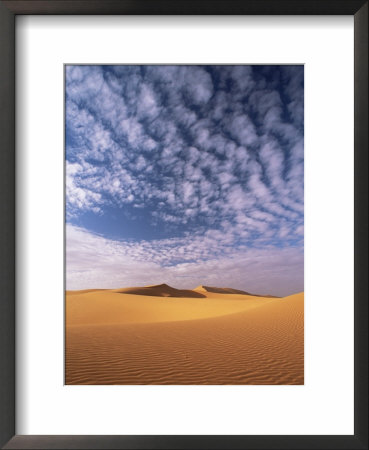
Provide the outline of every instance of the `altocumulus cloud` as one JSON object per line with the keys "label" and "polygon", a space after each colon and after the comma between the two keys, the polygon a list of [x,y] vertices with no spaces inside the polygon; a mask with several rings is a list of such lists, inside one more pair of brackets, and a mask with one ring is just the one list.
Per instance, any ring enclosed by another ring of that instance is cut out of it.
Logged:
{"label": "altocumulus cloud", "polygon": [[69,289],[93,287],[116,287],[137,284],[150,284],[164,281],[180,287],[190,287],[200,283],[227,285],[257,292],[283,295],[303,290],[303,177],[304,83],[302,66],[66,66],[66,204],[67,226],[67,284]]}

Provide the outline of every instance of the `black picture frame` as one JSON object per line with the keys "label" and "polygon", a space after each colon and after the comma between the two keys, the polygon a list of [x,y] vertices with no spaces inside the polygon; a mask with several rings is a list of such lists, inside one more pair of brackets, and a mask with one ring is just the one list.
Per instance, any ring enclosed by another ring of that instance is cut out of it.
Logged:
{"label": "black picture frame", "polygon": [[[0,446],[9,449],[220,449],[368,449],[368,1],[362,0],[153,0],[11,0],[0,2],[0,300]],[[354,435],[342,436],[261,435],[217,436],[134,436],[130,435],[112,436],[89,435],[85,436],[51,436],[15,435],[15,373],[15,298],[16,294],[15,253],[16,248],[15,233],[16,220],[15,187],[15,17],[20,14],[143,14],[156,15],[160,14],[261,15],[354,15],[354,81],[355,121],[354,140],[355,189],[354,208],[354,247],[355,251],[354,262],[355,347],[354,380]]]}

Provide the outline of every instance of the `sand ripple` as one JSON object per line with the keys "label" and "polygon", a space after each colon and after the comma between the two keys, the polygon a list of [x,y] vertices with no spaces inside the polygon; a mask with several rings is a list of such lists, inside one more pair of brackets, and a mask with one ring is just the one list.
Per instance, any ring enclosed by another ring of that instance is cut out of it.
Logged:
{"label": "sand ripple", "polygon": [[259,307],[225,316],[206,319],[153,323],[67,326],[66,335],[66,384],[139,384],[254,384],[258,385],[283,384],[304,384],[304,374],[303,294],[296,295],[263,303]]}

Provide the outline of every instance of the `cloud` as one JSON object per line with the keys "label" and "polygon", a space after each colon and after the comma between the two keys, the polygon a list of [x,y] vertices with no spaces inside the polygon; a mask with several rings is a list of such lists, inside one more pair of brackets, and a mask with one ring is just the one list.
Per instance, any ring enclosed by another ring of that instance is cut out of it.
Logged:
{"label": "cloud", "polygon": [[[71,215],[76,210],[91,210],[95,212],[100,212],[101,195],[98,193],[88,189],[78,186],[78,180],[82,173],[85,173],[83,168],[79,163],[71,164],[67,163],[66,168],[66,200],[71,207],[67,210],[67,214]],[[92,172],[91,167],[85,166],[85,170]]]}
{"label": "cloud", "polygon": [[300,249],[271,247],[259,249],[230,248],[231,239],[218,231],[212,229],[203,237],[188,237],[180,239],[165,239],[154,242],[142,241],[137,243],[110,240],[78,227],[67,225],[66,233],[67,237],[66,257],[67,277],[67,289],[102,288],[116,288],[130,286],[139,286],[166,282],[179,288],[193,288],[197,285],[202,284],[237,288],[261,294],[287,295],[303,290],[303,253]]}
{"label": "cloud", "polygon": [[[302,161],[301,157],[302,137],[301,131],[283,120],[280,94],[275,90],[256,88],[265,85],[265,79],[257,81],[251,66],[220,67],[213,74],[221,87],[233,82],[228,90],[218,88],[215,93],[212,78],[206,68],[195,66],[112,66],[67,66],[67,133],[71,142],[67,144],[67,159],[74,163],[88,163],[100,167],[92,177],[80,177],[76,174],[70,174],[70,183],[75,185],[74,191],[92,192],[99,186],[97,202],[122,206],[134,196],[139,202],[149,189],[153,203],[162,197],[164,186],[162,182],[163,168],[166,177],[173,177],[175,201],[161,207],[163,216],[176,214],[171,208],[172,204],[187,205],[190,193],[200,193],[200,178],[205,178],[212,183],[214,191],[220,191],[223,203],[228,199],[228,189],[237,184],[244,185],[243,176],[248,173],[248,190],[243,191],[244,203],[252,204],[267,197],[287,209],[297,202],[291,190],[301,172]],[[284,90],[291,100],[287,106],[290,110],[297,101],[301,102],[296,80],[288,70],[285,76],[290,82]],[[214,210],[216,196],[208,197],[208,204],[199,201],[195,214]],[[89,202],[79,203],[71,198],[67,205],[76,215],[91,206]],[[122,195],[115,195],[108,186],[112,178],[121,181]],[[258,125],[258,115],[253,118],[243,110],[252,107],[264,120]],[[269,185],[261,179],[261,171],[265,171]],[[136,174],[145,172],[152,175],[138,179]],[[283,173],[287,159],[289,164],[289,174]],[[299,204],[303,200],[300,192]],[[219,107],[223,114],[219,117]]]}

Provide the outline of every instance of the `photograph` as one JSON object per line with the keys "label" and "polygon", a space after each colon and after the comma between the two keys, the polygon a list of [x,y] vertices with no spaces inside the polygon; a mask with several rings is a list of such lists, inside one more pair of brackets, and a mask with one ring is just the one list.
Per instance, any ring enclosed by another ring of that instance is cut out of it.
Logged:
{"label": "photograph", "polygon": [[304,64],[227,65],[65,64],[64,69],[64,127],[65,271],[64,324],[65,352],[64,381],[66,385],[304,385]]}

